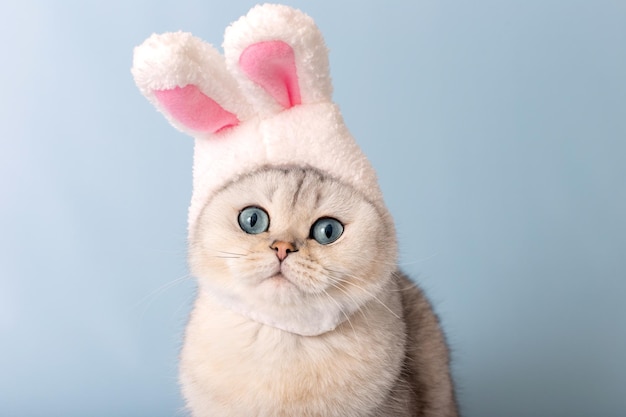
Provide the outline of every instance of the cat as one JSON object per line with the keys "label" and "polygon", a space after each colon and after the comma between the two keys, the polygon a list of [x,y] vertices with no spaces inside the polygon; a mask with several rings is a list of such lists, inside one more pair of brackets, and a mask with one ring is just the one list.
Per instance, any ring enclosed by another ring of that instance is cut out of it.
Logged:
{"label": "cat", "polygon": [[188,409],[194,417],[336,417],[458,416],[449,363],[449,353],[439,322],[423,292],[398,269],[395,231],[373,168],[345,125],[338,105],[333,102],[328,52],[321,33],[310,16],[286,5],[265,4],[256,6],[225,30],[222,54],[207,42],[183,31],[152,35],[134,50],[132,74],[140,91],[175,127],[194,137],[193,190],[188,216],[190,270],[198,281],[197,297],[185,333],[180,362],[180,384]]}
{"label": "cat", "polygon": [[198,283],[197,297],[185,333],[180,362],[180,383],[188,409],[194,417],[286,417],[331,416],[352,417],[457,416],[458,412],[449,365],[449,352],[437,318],[423,292],[398,269],[395,230],[391,216],[383,205],[369,199],[351,186],[315,168],[298,166],[265,166],[253,172],[236,177],[211,195],[202,208],[189,237],[189,266]]}

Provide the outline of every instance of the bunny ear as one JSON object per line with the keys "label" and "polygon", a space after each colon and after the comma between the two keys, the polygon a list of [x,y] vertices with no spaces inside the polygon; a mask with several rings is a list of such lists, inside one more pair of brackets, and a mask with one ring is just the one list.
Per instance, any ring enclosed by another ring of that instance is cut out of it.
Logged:
{"label": "bunny ear", "polygon": [[136,83],[140,90],[166,117],[175,127],[195,137],[208,136],[223,129],[237,125],[251,116],[251,108],[241,94],[236,81],[227,70],[223,56],[210,45],[188,33],[177,32],[151,36],[141,45],[135,49],[132,72]]}
{"label": "bunny ear", "polygon": [[281,5],[266,4],[252,8],[249,13],[227,28],[224,40],[224,48],[226,64],[241,86],[248,100],[260,115],[269,115],[300,104],[331,102],[332,88],[329,71],[328,54],[322,35],[311,18],[300,11]]}
{"label": "bunny ear", "polygon": [[215,101],[206,95],[195,85],[187,85],[184,87],[176,87],[172,89],[160,90],[155,90],[154,95],[164,111],[168,113],[175,121],[192,132],[201,132],[214,133],[226,128],[235,126],[239,124],[239,120],[236,115],[226,110]]}
{"label": "bunny ear", "polygon": [[239,62],[241,69],[252,81],[260,86],[282,106],[287,109],[301,103],[301,96],[296,67],[294,52],[290,45],[280,40],[255,43],[244,49],[240,57]]}

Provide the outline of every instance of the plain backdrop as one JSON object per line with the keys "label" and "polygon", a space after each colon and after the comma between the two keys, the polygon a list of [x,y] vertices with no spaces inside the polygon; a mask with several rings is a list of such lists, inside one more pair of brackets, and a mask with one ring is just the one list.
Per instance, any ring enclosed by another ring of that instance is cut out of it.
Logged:
{"label": "plain backdrop", "polygon": [[[385,197],[398,225],[402,267],[425,288],[439,314],[453,350],[453,367],[461,407],[466,417],[626,416],[626,3],[622,0],[534,0],[298,1],[286,1],[314,17],[329,45],[335,95],[350,129],[378,171]],[[254,1],[42,1],[4,1],[0,6],[0,198],[0,415],[21,417],[184,416],[177,381],[177,354],[195,286],[186,268],[186,213],[191,191],[192,140],[172,128],[137,91],[130,74],[132,50],[153,32],[187,30],[219,46],[225,26],[247,12]]]}

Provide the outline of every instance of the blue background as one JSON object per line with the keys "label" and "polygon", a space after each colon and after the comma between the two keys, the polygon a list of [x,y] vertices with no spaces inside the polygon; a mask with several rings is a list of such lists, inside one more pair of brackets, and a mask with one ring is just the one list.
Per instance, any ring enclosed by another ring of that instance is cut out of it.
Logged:
{"label": "blue background", "polygon": [[[398,225],[403,267],[422,284],[434,302],[452,346],[460,403],[465,416],[626,416],[626,3],[622,0],[567,0],[489,1],[401,1],[290,1],[314,17],[330,46],[335,95],[350,128],[377,169],[386,199]],[[133,48],[154,32],[186,30],[220,46],[224,28],[254,5],[253,1],[21,1],[0,4],[2,46],[0,75],[0,416],[179,416],[182,404],[176,381],[177,352],[194,289],[185,264],[186,213],[191,191],[192,140],[170,127],[136,90],[129,71]]]}

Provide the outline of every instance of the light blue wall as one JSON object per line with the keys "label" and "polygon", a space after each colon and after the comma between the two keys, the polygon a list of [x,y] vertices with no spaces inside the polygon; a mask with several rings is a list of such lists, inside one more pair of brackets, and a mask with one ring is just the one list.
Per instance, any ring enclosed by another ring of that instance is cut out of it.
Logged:
{"label": "light blue wall", "polygon": [[[426,288],[440,314],[454,352],[454,368],[462,408],[468,417],[561,416],[626,416],[626,26],[626,2],[620,0],[440,1],[292,1],[316,19],[330,47],[335,93],[348,124],[377,169],[389,205],[397,221],[404,267]],[[186,210],[190,195],[192,141],[171,128],[137,92],[129,72],[133,47],[152,33],[184,29],[219,46],[225,26],[247,11],[253,1],[21,1],[0,4],[0,80],[0,416],[173,416],[182,405],[176,383],[177,350],[194,288],[185,266]]]}

